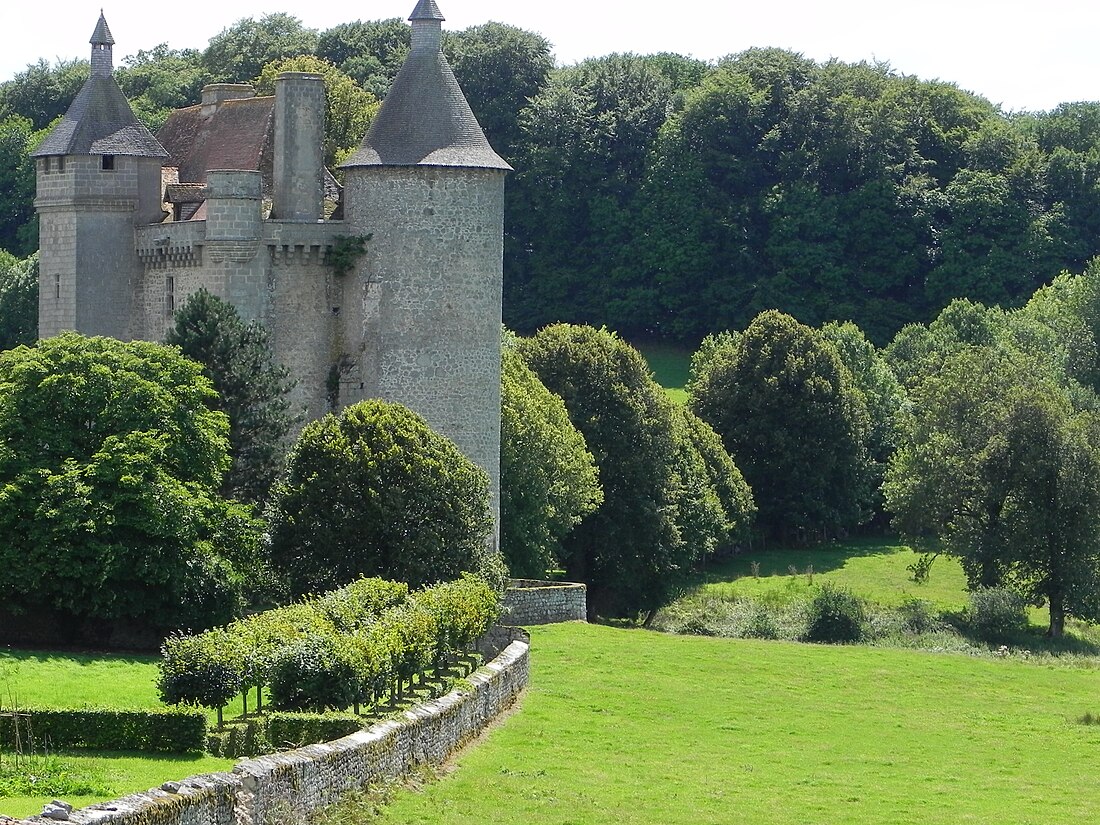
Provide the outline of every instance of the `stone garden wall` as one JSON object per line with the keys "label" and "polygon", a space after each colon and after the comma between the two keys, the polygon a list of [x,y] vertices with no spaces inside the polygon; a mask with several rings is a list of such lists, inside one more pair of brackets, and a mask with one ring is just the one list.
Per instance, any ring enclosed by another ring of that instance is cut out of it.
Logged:
{"label": "stone garden wall", "polygon": [[[420,764],[438,765],[514,702],[529,680],[528,635],[518,628],[495,629],[485,642],[499,654],[468,678],[469,686],[405,712],[399,719],[389,720],[335,741],[238,762],[231,773],[210,774],[164,784],[161,788],[73,811],[66,817],[73,823],[109,823],[113,825],[286,825],[301,820],[314,809],[337,801],[344,792],[372,783],[402,777]],[[35,816],[23,822],[41,824],[52,820]]]}
{"label": "stone garden wall", "polygon": [[586,622],[586,586],[580,583],[558,582],[524,579],[513,579],[506,590],[501,621],[509,625],[526,626],[578,620]]}

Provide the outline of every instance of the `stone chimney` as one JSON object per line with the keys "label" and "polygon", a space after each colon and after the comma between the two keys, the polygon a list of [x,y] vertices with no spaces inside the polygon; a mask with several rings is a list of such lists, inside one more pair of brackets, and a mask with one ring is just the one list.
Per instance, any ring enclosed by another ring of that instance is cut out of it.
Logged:
{"label": "stone chimney", "polygon": [[311,222],[322,219],[323,183],[323,147],[325,116],[325,95],[322,77],[315,73],[283,72],[276,78],[273,177],[273,203],[270,217],[277,220]]}

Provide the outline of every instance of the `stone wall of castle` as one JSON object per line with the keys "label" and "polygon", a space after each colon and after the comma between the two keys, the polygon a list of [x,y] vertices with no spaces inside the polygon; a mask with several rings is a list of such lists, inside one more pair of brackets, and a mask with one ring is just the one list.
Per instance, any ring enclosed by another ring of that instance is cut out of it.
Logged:
{"label": "stone wall of castle", "polygon": [[501,621],[511,625],[527,626],[570,621],[587,621],[586,585],[582,583],[545,581],[541,580],[516,579],[511,581],[504,597]]}
{"label": "stone wall of castle", "polygon": [[405,404],[423,416],[433,428],[453,440],[463,452],[487,471],[496,502],[499,477],[500,349],[503,238],[503,173],[499,170],[418,167],[350,167],[345,179],[346,219],[351,234],[371,234],[365,265],[356,273],[358,300],[348,320],[366,346],[357,355],[355,371],[362,393]]}

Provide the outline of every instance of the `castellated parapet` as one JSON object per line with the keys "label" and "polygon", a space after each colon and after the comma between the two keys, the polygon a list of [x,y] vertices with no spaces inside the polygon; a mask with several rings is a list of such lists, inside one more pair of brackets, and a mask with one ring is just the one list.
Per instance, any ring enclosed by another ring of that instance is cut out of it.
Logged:
{"label": "castellated parapet", "polygon": [[[336,210],[339,220],[326,219],[339,188],[322,164],[325,107],[322,77],[307,73],[281,73],[273,99],[257,97],[248,84],[218,84],[205,88],[201,104],[174,113],[156,138],[137,120],[113,78],[111,54],[114,42],[102,14],[92,39],[94,72],[65,117],[36,151],[41,239],[40,335],[65,331],[162,341],[184,299],[202,287],[235,305],[243,318],[260,322],[268,330],[276,359],[288,367],[296,384],[291,403],[307,420],[367,397],[407,404],[487,471],[496,503],[499,479],[501,282],[503,246],[503,180],[510,167],[490,148],[439,47],[442,16],[433,0],[420,0],[411,17],[413,49],[358,151],[344,164],[346,191]],[[349,274],[335,275],[327,257],[344,236],[371,236],[366,253]]]}

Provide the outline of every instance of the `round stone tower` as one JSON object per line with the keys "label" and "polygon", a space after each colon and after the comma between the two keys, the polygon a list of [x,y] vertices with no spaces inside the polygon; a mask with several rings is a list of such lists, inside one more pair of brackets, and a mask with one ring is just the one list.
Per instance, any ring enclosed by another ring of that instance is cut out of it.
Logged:
{"label": "round stone tower", "polygon": [[40,279],[39,336],[44,337],[66,330],[125,339],[133,336],[131,305],[142,270],[135,250],[134,227],[160,221],[164,216],[161,192],[161,166],[168,153],[135,116],[113,76],[113,37],[102,14],[91,39],[91,74],[61,121],[33,152],[37,166],[37,195],[35,203],[40,217]]}
{"label": "round stone tower", "polygon": [[442,16],[434,0],[420,0],[411,16],[413,48],[357,152],[345,164],[345,224],[350,234],[372,236],[354,279],[354,327],[344,334],[360,340],[355,359],[361,397],[379,397],[411,407],[488,472],[496,510],[500,448],[500,354],[503,236],[503,184],[509,165],[491,149],[440,49]]}

